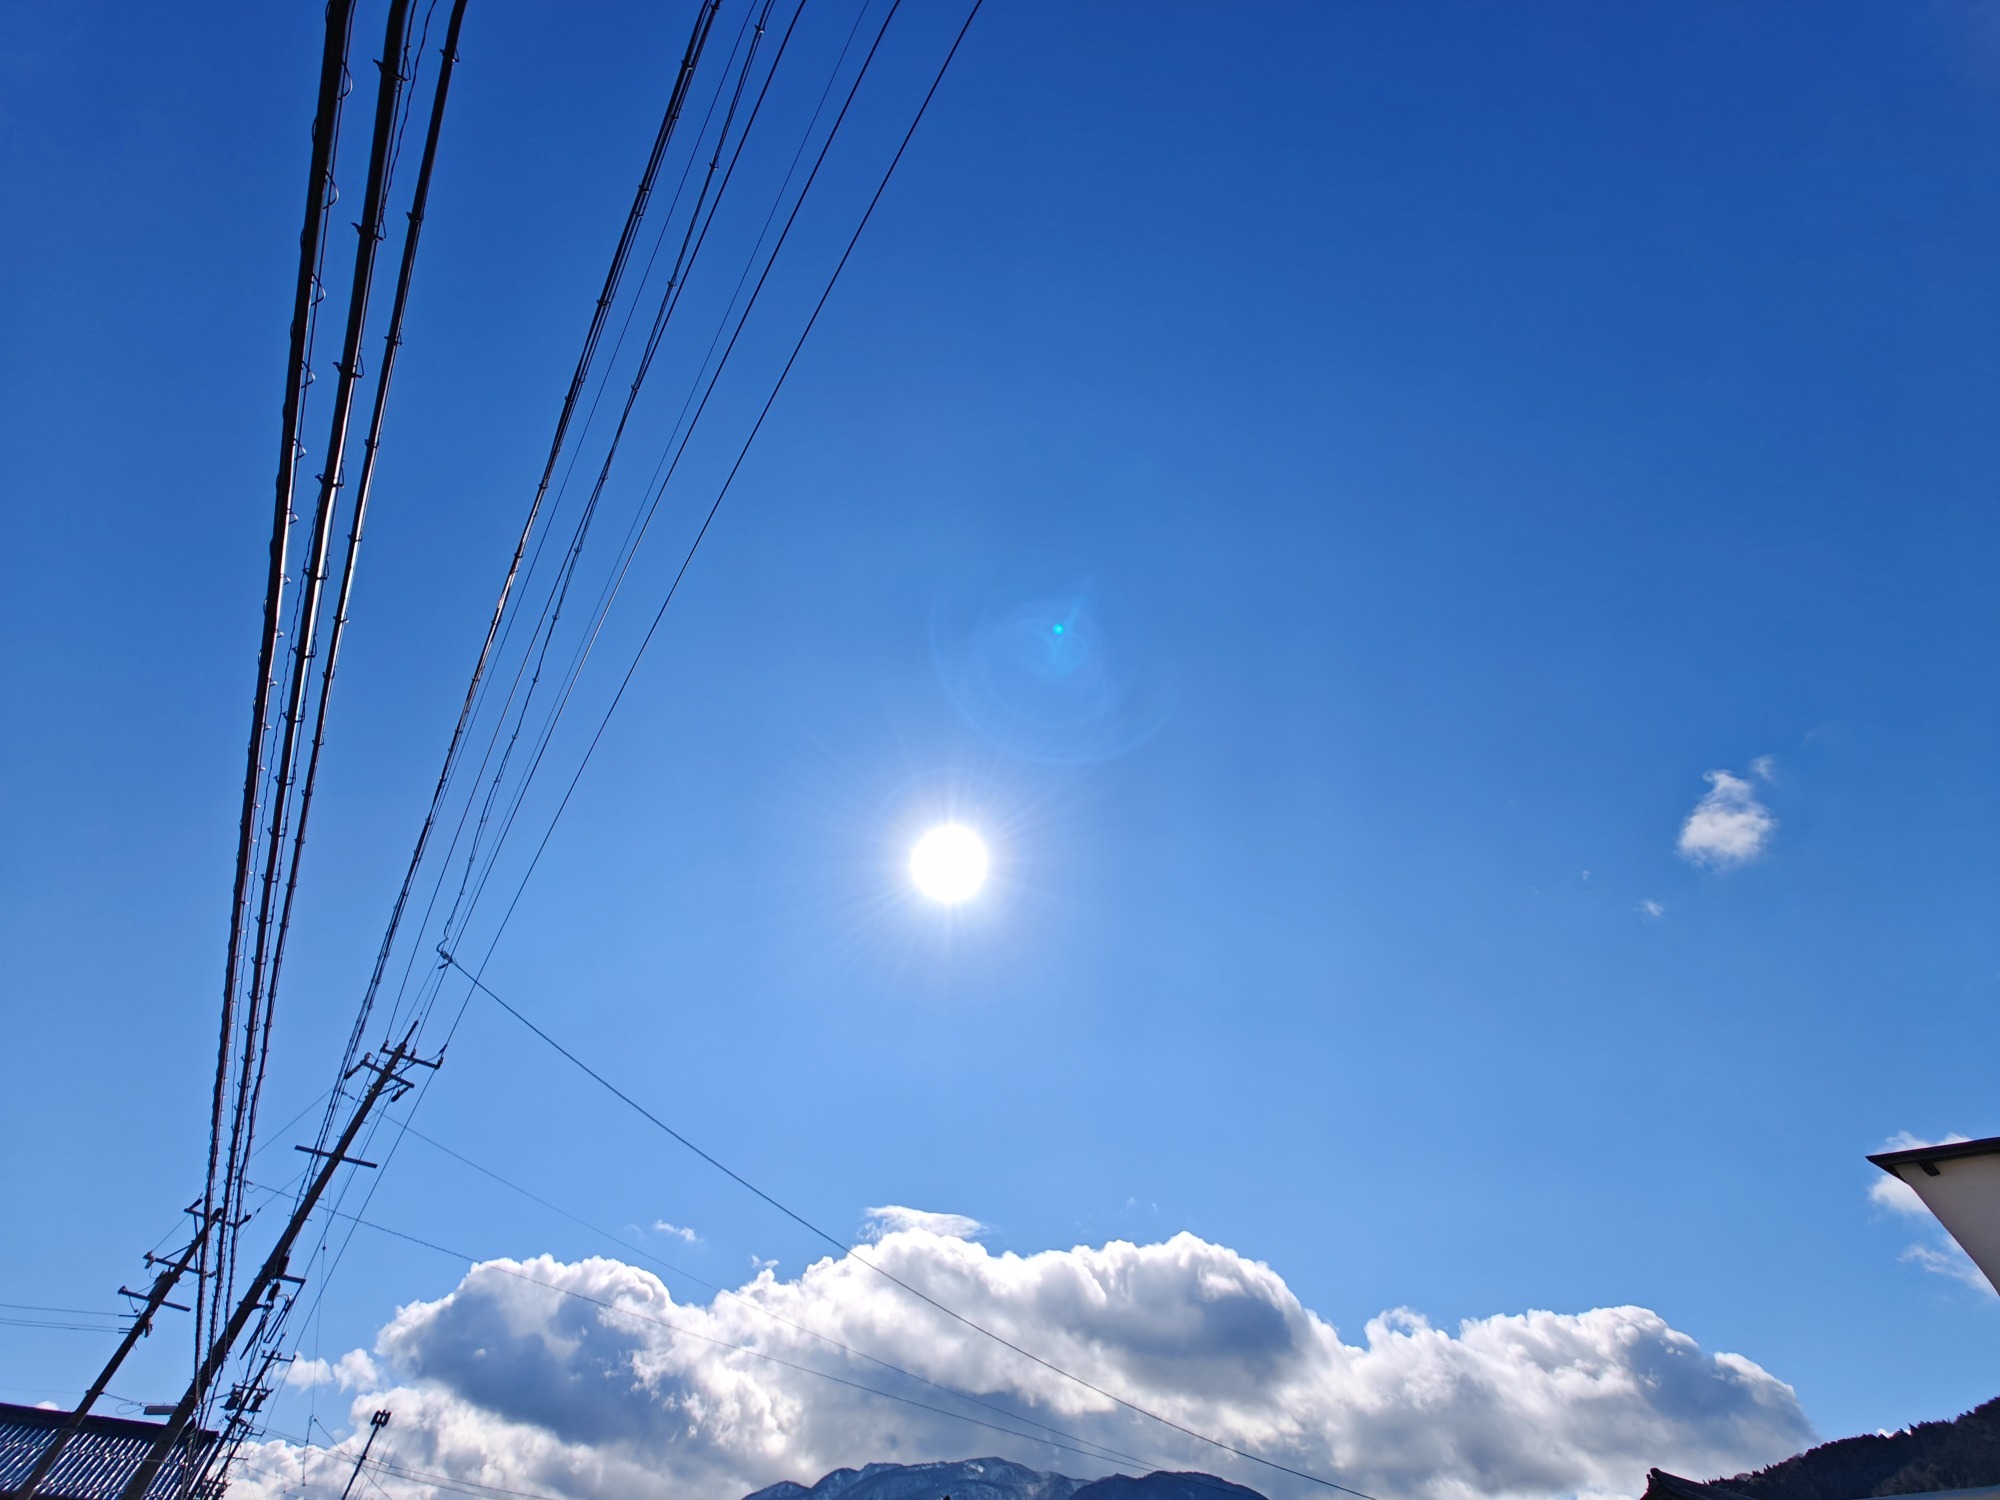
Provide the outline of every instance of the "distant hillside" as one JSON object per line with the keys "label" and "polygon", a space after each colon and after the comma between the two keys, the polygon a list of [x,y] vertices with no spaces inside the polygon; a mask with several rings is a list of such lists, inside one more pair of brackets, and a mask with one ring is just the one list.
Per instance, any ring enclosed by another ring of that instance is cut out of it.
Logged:
{"label": "distant hillside", "polygon": [[2000,1397],[1952,1420],[1922,1423],[1895,1434],[1858,1436],[1827,1443],[1758,1471],[1700,1484],[1655,1469],[1650,1476],[1645,1500],[1825,1500],[1854,1500],[2000,1485]]}
{"label": "distant hillside", "polygon": [[843,1468],[832,1471],[810,1487],[787,1480],[758,1491],[744,1500],[942,1500],[946,1495],[952,1500],[1266,1500],[1260,1493],[1206,1474],[1156,1472],[1137,1478],[1120,1474],[1090,1481],[1035,1470],[996,1457],[955,1462],[908,1465],[877,1463],[859,1469]]}
{"label": "distant hillside", "polygon": [[1205,1473],[1156,1471],[1139,1478],[1117,1474],[1086,1483],[1074,1492],[1069,1500],[1266,1500],[1259,1492]]}

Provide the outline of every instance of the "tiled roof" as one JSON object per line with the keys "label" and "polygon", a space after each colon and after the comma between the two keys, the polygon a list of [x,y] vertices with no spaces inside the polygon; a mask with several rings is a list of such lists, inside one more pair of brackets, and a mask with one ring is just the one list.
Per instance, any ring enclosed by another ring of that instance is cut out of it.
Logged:
{"label": "tiled roof", "polygon": [[[86,1417],[39,1488],[39,1500],[116,1500],[165,1425],[93,1414]],[[69,1413],[0,1402],[0,1498],[17,1491]],[[199,1430],[164,1462],[147,1492],[147,1500],[172,1500],[178,1490],[189,1451],[199,1454],[214,1440],[214,1433]]]}

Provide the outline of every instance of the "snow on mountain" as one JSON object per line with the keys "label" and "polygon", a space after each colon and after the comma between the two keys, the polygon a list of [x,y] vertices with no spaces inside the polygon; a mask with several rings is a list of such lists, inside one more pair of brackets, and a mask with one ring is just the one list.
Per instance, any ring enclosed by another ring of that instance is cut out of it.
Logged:
{"label": "snow on mountain", "polygon": [[1205,1474],[1154,1472],[1139,1478],[1118,1474],[1091,1481],[1040,1471],[999,1458],[981,1459],[908,1465],[876,1462],[861,1469],[837,1468],[809,1487],[789,1480],[759,1490],[744,1500],[1107,1500],[1265,1500],[1258,1492]]}

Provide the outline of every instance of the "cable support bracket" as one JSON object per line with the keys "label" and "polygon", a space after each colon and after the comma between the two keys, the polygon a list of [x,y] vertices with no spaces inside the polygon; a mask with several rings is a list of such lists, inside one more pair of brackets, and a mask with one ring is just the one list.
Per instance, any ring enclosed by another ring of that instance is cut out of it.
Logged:
{"label": "cable support bracket", "polygon": [[303,1145],[294,1145],[294,1150],[312,1156],[336,1160],[342,1163],[371,1168],[379,1167],[379,1163],[351,1156],[342,1156],[330,1151]]}
{"label": "cable support bracket", "polygon": [[[148,1300],[152,1294],[148,1292],[136,1292],[121,1285],[118,1290],[118,1294],[141,1300]],[[188,1306],[161,1298],[157,1305],[163,1307],[184,1311],[191,1311]]]}

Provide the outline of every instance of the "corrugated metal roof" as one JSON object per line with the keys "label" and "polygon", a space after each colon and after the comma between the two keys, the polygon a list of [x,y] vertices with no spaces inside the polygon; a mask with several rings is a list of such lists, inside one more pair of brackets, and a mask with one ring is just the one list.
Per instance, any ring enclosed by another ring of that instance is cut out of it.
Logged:
{"label": "corrugated metal roof", "polygon": [[[42,1500],[116,1500],[165,1425],[90,1414],[64,1450],[38,1492]],[[0,1403],[0,1494],[11,1494],[21,1485],[69,1413]],[[200,1454],[214,1439],[213,1432],[197,1431],[163,1463],[148,1491],[147,1500],[171,1500],[178,1490],[189,1453]]]}

